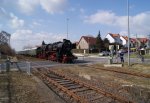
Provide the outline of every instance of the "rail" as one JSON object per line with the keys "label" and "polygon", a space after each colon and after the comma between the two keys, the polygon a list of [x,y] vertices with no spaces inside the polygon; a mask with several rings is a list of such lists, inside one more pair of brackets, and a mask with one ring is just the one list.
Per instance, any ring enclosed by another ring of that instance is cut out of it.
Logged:
{"label": "rail", "polygon": [[[47,84],[51,84],[58,88],[59,90],[64,92],[65,93],[71,98],[73,98],[76,102],[85,103],[90,103],[96,100],[100,100],[100,102],[103,97],[108,98],[104,100],[108,101],[107,100],[113,101],[117,101],[121,103],[133,103],[135,102],[127,99],[127,98],[111,93],[97,87],[82,81],[78,79],[72,78],[65,75],[61,72],[57,72],[53,70],[48,70],[50,69],[45,70],[41,69],[37,69],[36,73],[40,74],[41,79],[45,81],[46,81]],[[82,93],[86,91],[88,93],[84,94],[86,93]],[[80,92],[80,95],[77,93]],[[90,92],[87,91],[91,90],[90,91]]]}
{"label": "rail", "polygon": [[118,71],[120,70],[110,69],[100,68],[92,66],[86,66],[89,67],[102,70],[112,72],[120,73],[130,75],[139,77],[150,78],[150,75],[141,73],[133,72],[129,71],[131,72],[125,71]]}

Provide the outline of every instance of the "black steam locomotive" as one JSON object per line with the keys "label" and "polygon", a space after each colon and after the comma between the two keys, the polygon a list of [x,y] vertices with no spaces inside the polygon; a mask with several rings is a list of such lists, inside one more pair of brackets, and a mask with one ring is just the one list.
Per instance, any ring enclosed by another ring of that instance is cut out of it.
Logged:
{"label": "black steam locomotive", "polygon": [[50,44],[46,44],[43,42],[41,47],[38,47],[36,50],[36,56],[39,58],[45,59],[53,61],[61,62],[66,63],[70,63],[74,61],[74,60],[78,58],[74,56],[71,51],[74,47],[75,49],[75,45],[70,42],[70,40],[64,39],[63,38],[63,42],[57,42]]}

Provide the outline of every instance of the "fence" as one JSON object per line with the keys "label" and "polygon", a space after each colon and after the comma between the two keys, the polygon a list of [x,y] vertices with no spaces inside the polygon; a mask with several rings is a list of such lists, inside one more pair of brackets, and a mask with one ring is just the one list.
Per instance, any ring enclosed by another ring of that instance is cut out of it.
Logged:
{"label": "fence", "polygon": [[0,65],[0,72],[4,72],[9,71],[9,65],[7,63],[3,63],[1,64]]}
{"label": "fence", "polygon": [[27,72],[30,76],[31,74],[31,63],[27,61],[19,62],[11,62],[7,60],[6,61],[0,64],[0,73],[3,72],[16,71]]}

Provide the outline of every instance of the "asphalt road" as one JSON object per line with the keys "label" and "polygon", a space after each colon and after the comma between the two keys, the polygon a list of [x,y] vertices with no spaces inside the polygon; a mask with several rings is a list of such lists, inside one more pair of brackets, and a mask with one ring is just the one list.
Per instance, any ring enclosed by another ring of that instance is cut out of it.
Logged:
{"label": "asphalt road", "polygon": [[[84,62],[87,63],[108,63],[108,62],[110,58],[111,57],[102,56],[104,57],[93,56],[87,57],[89,56],[85,57],[78,57],[77,63],[81,63],[79,61],[83,62],[84,64]],[[150,64],[150,59],[145,59],[143,63],[140,58],[130,58],[130,63],[139,63]],[[115,58],[114,56],[113,61],[113,63],[118,63],[116,62],[120,63],[120,58]],[[128,57],[126,57],[124,58],[125,62],[128,62]]]}
{"label": "asphalt road", "polygon": [[[12,63],[14,64],[10,65],[11,70],[12,68],[19,69],[25,71],[26,71],[29,65],[33,68],[38,67],[46,67],[44,68],[55,66],[61,66],[74,65],[78,65],[76,64],[81,65],[88,64],[103,63],[108,63],[109,57],[103,56],[104,57],[92,56],[85,56],[87,57],[83,56],[79,56],[77,60],[75,60],[73,64],[65,64],[49,61],[41,61],[27,62],[23,61],[16,63]],[[131,64],[134,63],[139,63],[150,64],[150,59],[145,59],[145,61],[143,62],[141,62],[140,58],[130,58],[130,62]],[[120,59],[113,58],[113,62],[116,63],[118,60],[118,63],[120,63]],[[125,58],[125,62],[128,62],[128,58],[126,56]]]}

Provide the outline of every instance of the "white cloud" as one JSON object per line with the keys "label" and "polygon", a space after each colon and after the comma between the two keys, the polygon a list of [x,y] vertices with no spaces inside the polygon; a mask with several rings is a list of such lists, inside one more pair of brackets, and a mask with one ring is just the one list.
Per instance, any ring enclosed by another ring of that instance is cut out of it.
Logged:
{"label": "white cloud", "polygon": [[34,20],[33,25],[35,26],[39,26],[42,25],[38,22],[35,22]]}
{"label": "white cloud", "polygon": [[[110,11],[98,11],[98,12],[89,16],[86,16],[84,22],[92,24],[99,24],[106,25],[118,28],[121,30],[119,31],[127,31],[127,16],[119,16],[114,13]],[[134,16],[130,16],[130,27],[131,33],[143,34],[147,35],[145,34],[149,34],[150,31],[149,26],[150,28],[150,11],[146,12],[140,13]]]}
{"label": "white cloud", "polygon": [[0,7],[0,18],[6,20],[4,21],[8,21],[6,22],[9,26],[10,27],[16,29],[17,29],[24,26],[25,23],[23,19],[18,18],[17,16],[12,13],[7,12],[4,8]]}
{"label": "white cloud", "polygon": [[107,11],[98,11],[98,12],[92,15],[86,17],[85,22],[86,22],[94,24],[99,23],[100,24],[113,25],[116,20],[116,16],[113,12]]}
{"label": "white cloud", "polygon": [[25,22],[24,20],[19,18],[15,15],[12,13],[7,12],[4,8],[0,7],[0,17],[3,21],[3,18],[5,22],[6,20],[6,24],[10,26],[11,28],[16,29],[17,29],[24,26]]}
{"label": "white cloud", "polygon": [[12,13],[10,13],[10,18],[11,16],[10,23],[10,27],[17,29],[18,28],[23,27],[25,22],[23,21],[25,20],[20,19]]}
{"label": "white cloud", "polygon": [[18,5],[22,12],[27,14],[31,14],[35,9],[35,8],[39,6],[44,10],[49,13],[52,14],[59,12],[63,12],[62,11],[66,5],[67,4],[67,0],[18,0]]}
{"label": "white cloud", "polygon": [[33,21],[31,25],[30,23],[29,26],[30,28],[34,28],[40,26],[42,26],[42,24],[38,21],[39,22]]}
{"label": "white cloud", "polygon": [[51,14],[54,14],[56,12],[62,12],[62,11],[66,5],[66,0],[40,0],[41,7],[47,12]]}
{"label": "white cloud", "polygon": [[39,4],[39,0],[18,0],[18,5],[22,12],[28,14],[32,13],[37,5]]}
{"label": "white cloud", "polygon": [[41,45],[41,44],[43,40],[47,43],[51,43],[59,41],[62,41],[65,37],[65,35],[61,34],[46,33],[46,32],[35,33],[31,30],[27,30],[23,29],[21,30],[17,30],[16,32],[11,35],[11,43],[12,47],[16,49],[17,50],[22,50],[24,46],[28,46],[29,45],[35,47],[37,45]]}

